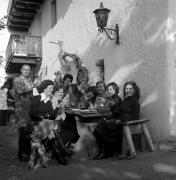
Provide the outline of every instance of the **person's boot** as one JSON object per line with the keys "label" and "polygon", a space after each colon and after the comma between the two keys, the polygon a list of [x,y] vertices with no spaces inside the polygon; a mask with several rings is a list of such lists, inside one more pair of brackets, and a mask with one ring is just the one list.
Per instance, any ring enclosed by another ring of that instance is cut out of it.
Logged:
{"label": "person's boot", "polygon": [[130,149],[127,150],[127,155],[126,159],[129,160],[131,160],[135,158],[137,156],[132,154],[131,153]]}
{"label": "person's boot", "polygon": [[63,154],[67,156],[71,156],[76,153],[72,150],[67,148],[65,148],[63,153],[65,153]]}
{"label": "person's boot", "polygon": [[57,149],[55,152],[54,150],[54,154],[58,162],[63,165],[68,165],[68,162],[60,153],[59,151],[58,153]]}
{"label": "person's boot", "polygon": [[62,154],[68,156],[72,156],[75,152],[72,150],[68,148],[66,148],[58,132],[55,132],[56,141],[57,145],[59,148],[60,149],[62,150]]}
{"label": "person's boot", "polygon": [[94,156],[93,160],[94,158],[94,160],[107,159],[108,157],[106,151],[105,153],[105,149],[104,145],[101,145],[100,150],[98,154],[99,155]]}
{"label": "person's boot", "polygon": [[66,159],[65,159],[63,155],[62,156],[59,150],[60,146],[59,148],[58,146],[55,139],[50,140],[52,141],[51,144],[54,154],[58,162],[62,164],[63,165],[68,165],[68,163]]}
{"label": "person's boot", "polygon": [[22,156],[18,156],[19,161],[23,162],[27,162],[29,160],[29,156],[25,154],[20,155]]}
{"label": "person's boot", "polygon": [[108,157],[108,155],[104,152],[102,152],[98,157],[97,159],[107,159]]}

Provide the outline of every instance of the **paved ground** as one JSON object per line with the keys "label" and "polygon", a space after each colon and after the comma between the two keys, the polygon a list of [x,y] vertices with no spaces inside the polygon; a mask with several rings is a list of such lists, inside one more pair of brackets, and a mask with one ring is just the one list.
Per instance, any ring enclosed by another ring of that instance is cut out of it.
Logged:
{"label": "paved ground", "polygon": [[169,180],[171,179],[176,180],[176,152],[171,152],[167,151],[163,152],[159,152],[159,151],[152,153],[149,152],[139,153],[136,159],[132,160],[126,160],[120,161],[115,158],[113,158],[106,160],[97,160],[99,161],[74,159],[70,160],[70,164],[67,166],[58,165],[54,160],[51,162],[49,168],[45,169],[39,169],[34,171],[30,171],[26,170],[26,164],[24,163],[18,162],[16,157],[17,151],[17,136],[15,130],[11,128],[5,127],[0,127],[0,180],[41,180],[53,180],[57,179],[64,180],[122,180]]}

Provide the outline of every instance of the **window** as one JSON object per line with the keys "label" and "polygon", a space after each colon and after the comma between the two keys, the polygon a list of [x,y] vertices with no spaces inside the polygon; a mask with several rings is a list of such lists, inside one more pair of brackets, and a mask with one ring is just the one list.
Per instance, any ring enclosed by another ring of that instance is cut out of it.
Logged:
{"label": "window", "polygon": [[51,3],[51,27],[54,27],[55,23],[56,25],[57,19],[57,11],[56,0],[53,0]]}

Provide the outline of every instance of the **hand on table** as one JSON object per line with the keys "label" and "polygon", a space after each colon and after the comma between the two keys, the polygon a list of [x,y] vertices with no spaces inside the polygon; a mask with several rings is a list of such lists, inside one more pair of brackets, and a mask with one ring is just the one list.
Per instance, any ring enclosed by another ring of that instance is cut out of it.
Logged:
{"label": "hand on table", "polygon": [[96,106],[92,104],[91,103],[88,109],[91,110],[96,110]]}
{"label": "hand on table", "polygon": [[105,119],[107,118],[104,119],[106,123],[113,123],[114,121],[114,119]]}
{"label": "hand on table", "polygon": [[116,121],[115,119],[115,124],[118,124],[122,121],[118,119]]}
{"label": "hand on table", "polygon": [[118,124],[122,121],[113,119],[106,119],[105,117],[104,121],[107,123],[112,123],[115,122],[113,123]]}

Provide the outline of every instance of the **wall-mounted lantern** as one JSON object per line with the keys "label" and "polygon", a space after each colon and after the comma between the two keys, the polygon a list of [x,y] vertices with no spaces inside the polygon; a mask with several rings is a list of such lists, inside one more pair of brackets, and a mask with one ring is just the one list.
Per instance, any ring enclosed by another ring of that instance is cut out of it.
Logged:
{"label": "wall-mounted lantern", "polygon": [[[108,17],[110,10],[106,8],[104,8],[102,1],[100,4],[100,8],[93,11],[93,12],[95,15],[97,23],[97,25],[99,28],[98,30],[102,33],[104,31],[108,37],[108,38],[112,40],[116,40],[116,44],[119,44],[119,29],[118,24],[115,25],[115,29],[110,28],[106,28],[108,19]],[[111,31],[109,32],[113,35],[115,33],[116,38],[112,38],[110,34],[109,35],[107,31]]]}

